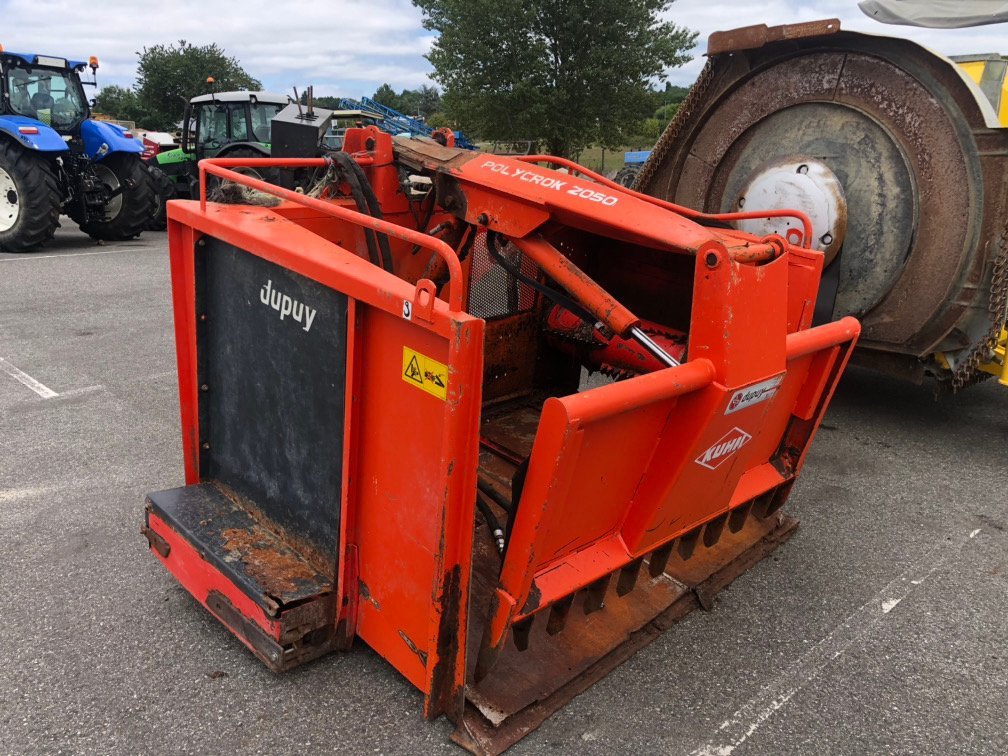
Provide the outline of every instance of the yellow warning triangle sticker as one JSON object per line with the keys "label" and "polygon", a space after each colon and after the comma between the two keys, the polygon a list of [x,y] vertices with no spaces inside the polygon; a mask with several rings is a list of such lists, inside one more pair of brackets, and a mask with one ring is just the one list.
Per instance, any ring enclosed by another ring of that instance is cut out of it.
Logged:
{"label": "yellow warning triangle sticker", "polygon": [[448,369],[447,365],[421,353],[404,346],[402,364],[402,380],[415,387],[441,400],[446,400],[447,395]]}
{"label": "yellow warning triangle sticker", "polygon": [[423,383],[422,373],[419,366],[417,356],[414,354],[410,360],[404,372],[404,377],[415,382],[416,383],[422,385]]}

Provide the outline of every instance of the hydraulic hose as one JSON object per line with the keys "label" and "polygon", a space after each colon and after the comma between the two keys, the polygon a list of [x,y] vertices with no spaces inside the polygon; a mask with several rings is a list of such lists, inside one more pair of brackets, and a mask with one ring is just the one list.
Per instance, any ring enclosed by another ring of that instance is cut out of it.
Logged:
{"label": "hydraulic hose", "polygon": [[477,484],[478,490],[486,496],[494,501],[501,509],[510,514],[513,506],[508,502],[506,498],[490,485],[483,480],[478,480]]}
{"label": "hydraulic hose", "polygon": [[[359,212],[367,214],[378,219],[383,219],[380,206],[367,178],[358,163],[345,152],[334,152],[332,156],[338,170],[339,177],[347,183]],[[366,228],[364,233],[371,261],[388,272],[394,272],[388,236]]]}
{"label": "hydraulic hose", "polygon": [[476,503],[490,530],[499,554],[503,554],[505,543],[503,529],[483,497],[482,490],[477,491]]}

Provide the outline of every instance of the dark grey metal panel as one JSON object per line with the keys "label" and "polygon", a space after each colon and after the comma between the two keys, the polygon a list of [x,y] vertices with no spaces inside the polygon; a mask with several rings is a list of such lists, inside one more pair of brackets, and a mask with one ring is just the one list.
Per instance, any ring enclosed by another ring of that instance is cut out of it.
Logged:
{"label": "dark grey metal panel", "polygon": [[197,356],[200,385],[206,387],[200,394],[201,478],[218,480],[251,501],[301,549],[308,546],[318,550],[323,560],[336,564],[341,489],[347,320],[347,296],[219,240],[208,239],[197,251],[197,311],[207,317],[198,321]]}

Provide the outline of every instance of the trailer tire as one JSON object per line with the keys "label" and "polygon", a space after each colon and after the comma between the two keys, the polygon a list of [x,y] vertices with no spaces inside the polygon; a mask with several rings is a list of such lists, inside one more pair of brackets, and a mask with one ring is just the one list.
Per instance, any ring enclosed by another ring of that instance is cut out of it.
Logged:
{"label": "trailer tire", "polygon": [[154,214],[146,225],[146,230],[164,231],[167,227],[167,201],[176,197],[175,185],[169,176],[157,165],[153,163],[147,163],[147,168],[154,182],[157,192],[157,206]]}
{"label": "trailer tire", "polygon": [[53,165],[45,157],[5,141],[0,141],[0,252],[20,253],[33,251],[51,239],[59,225],[61,194]]}
{"label": "trailer tire", "polygon": [[132,238],[140,234],[157,211],[158,204],[158,190],[154,179],[143,161],[136,154],[113,154],[93,166],[100,179],[113,190],[122,187],[122,192],[107,204],[105,221],[87,222],[80,225],[81,229],[95,239],[117,241]]}

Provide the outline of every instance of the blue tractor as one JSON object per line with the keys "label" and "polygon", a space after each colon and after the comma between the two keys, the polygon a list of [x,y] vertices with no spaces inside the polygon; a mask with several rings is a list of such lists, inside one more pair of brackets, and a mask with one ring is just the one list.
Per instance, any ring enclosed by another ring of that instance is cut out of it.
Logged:
{"label": "blue tractor", "polygon": [[80,73],[89,65],[94,75],[99,63],[93,56],[87,63],[52,56],[6,52],[0,46],[0,252],[30,252],[51,239],[58,225],[61,213],[67,215],[94,239],[121,240],[137,236],[157,209],[157,184],[140,158],[144,148],[126,129],[111,123],[93,120],[84,88]]}

